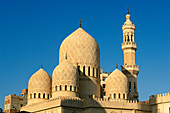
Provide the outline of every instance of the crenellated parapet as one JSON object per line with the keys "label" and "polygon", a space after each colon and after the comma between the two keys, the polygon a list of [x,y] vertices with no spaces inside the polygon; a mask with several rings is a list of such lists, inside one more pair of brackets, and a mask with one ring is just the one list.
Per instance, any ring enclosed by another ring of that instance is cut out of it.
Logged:
{"label": "crenellated parapet", "polygon": [[147,103],[139,103],[139,102],[135,100],[131,100],[117,99],[107,99],[97,98],[93,98],[95,99],[84,100],[84,108],[93,107],[101,107],[105,109],[107,108],[122,109],[128,109],[126,110],[134,109],[142,111],[146,111],[150,112],[150,105]]}
{"label": "crenellated parapet", "polygon": [[47,101],[42,103],[43,102],[38,102],[34,104],[28,105],[25,106],[21,108],[21,111],[37,112],[41,112],[42,110],[46,111],[44,110],[50,110],[52,107],[54,111],[61,110],[61,107],[67,106],[77,108],[82,108],[83,104],[83,100],[82,100],[79,98],[64,97],[62,98],[57,98],[51,99]]}
{"label": "crenellated parapet", "polygon": [[81,109],[79,110],[86,109],[90,109],[88,108],[95,109],[100,109],[102,108],[104,110],[111,109],[115,110],[114,109],[120,110],[123,109],[130,110],[134,109],[140,111],[150,112],[150,105],[147,103],[141,103],[135,100],[131,100],[117,99],[112,99],[94,98],[83,99],[77,98],[54,98],[56,99],[51,99],[43,103],[38,103],[30,105],[23,107],[21,111],[41,112],[42,110],[45,111],[45,110],[50,111],[51,107],[52,108],[56,111],[69,106],[70,109]]}
{"label": "crenellated parapet", "polygon": [[149,103],[152,105],[161,103],[165,103],[170,101],[170,94],[168,93],[162,93],[164,94],[153,95],[149,97]]}

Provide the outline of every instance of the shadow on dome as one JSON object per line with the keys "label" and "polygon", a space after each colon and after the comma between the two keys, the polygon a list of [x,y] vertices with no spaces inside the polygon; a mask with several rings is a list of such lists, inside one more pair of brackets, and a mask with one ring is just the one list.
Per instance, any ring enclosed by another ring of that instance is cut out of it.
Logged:
{"label": "shadow on dome", "polygon": [[79,90],[79,94],[80,98],[87,99],[92,98],[95,94],[95,97],[100,98],[101,92],[100,93],[101,87],[100,83],[99,74],[98,77],[89,76],[78,69],[79,77],[79,88],[80,86]]}

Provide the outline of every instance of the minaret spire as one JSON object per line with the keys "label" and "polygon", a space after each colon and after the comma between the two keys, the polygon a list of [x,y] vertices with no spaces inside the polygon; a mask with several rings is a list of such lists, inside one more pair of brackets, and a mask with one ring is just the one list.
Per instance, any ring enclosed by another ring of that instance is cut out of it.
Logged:
{"label": "minaret spire", "polygon": [[79,24],[80,29],[81,27],[81,19],[80,17]]}
{"label": "minaret spire", "polygon": [[41,68],[43,68],[42,62],[41,64]]}

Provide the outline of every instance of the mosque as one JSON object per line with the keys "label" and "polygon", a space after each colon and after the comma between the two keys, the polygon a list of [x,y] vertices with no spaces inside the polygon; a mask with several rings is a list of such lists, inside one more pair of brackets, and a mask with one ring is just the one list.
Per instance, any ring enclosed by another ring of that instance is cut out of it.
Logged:
{"label": "mosque", "polygon": [[[135,25],[131,22],[130,18],[129,9],[126,16],[126,21],[122,27],[123,33],[123,39],[122,48],[124,56],[124,65],[122,66],[120,71],[117,67],[112,73],[108,74],[102,72],[102,68],[100,66],[100,49],[98,44],[94,38],[81,28],[81,21],[77,30],[76,30],[66,38],[65,38],[60,47],[59,54],[59,65],[54,68],[52,75],[52,79],[49,75],[42,67],[30,77],[28,84],[28,92],[26,96],[26,100],[25,104],[19,107],[20,111],[24,111],[36,113],[170,113],[170,97],[169,93],[167,94],[153,95],[149,97],[148,101],[143,101],[141,102],[138,100],[139,96],[137,88],[137,79],[139,71],[139,65],[136,65],[135,58],[135,53],[137,49],[137,45],[135,42]],[[7,101],[7,98],[4,99]],[[5,105],[6,110],[7,106]],[[107,75],[106,77],[103,75]]]}

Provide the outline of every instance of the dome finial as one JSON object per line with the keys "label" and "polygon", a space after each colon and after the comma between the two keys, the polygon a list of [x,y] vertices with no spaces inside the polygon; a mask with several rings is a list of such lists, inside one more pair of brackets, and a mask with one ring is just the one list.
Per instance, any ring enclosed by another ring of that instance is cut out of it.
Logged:
{"label": "dome finial", "polygon": [[127,6],[127,14],[129,14],[129,6]]}
{"label": "dome finial", "polygon": [[41,64],[41,68],[43,68],[42,62]]}
{"label": "dome finial", "polygon": [[116,68],[117,70],[118,66],[116,63]]}
{"label": "dome finial", "polygon": [[79,24],[80,29],[81,27],[81,19],[80,17]]}

